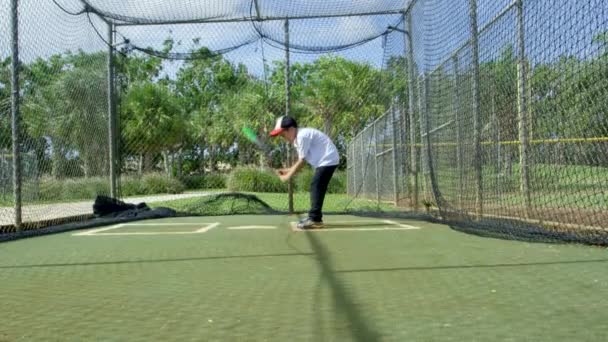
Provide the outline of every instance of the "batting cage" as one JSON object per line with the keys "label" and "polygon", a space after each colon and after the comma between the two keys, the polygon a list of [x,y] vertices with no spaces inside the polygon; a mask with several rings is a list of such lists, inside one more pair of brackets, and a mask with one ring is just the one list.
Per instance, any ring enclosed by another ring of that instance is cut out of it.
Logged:
{"label": "batting cage", "polygon": [[[147,0],[0,0],[0,242],[0,275],[7,279],[0,297],[16,315],[9,325],[0,328],[0,339],[59,339],[60,329],[68,340],[108,339],[303,340],[597,340],[607,317],[604,302],[608,281],[604,271],[608,241],[608,7],[603,0],[445,0],[319,1],[236,0],[176,1]],[[322,200],[323,228],[306,231],[297,228],[319,202],[318,165],[305,165],[292,177],[283,177],[302,156],[286,139],[270,136],[283,115],[295,119],[298,129],[313,128],[324,133],[335,147],[339,161]],[[43,317],[35,329],[27,329],[33,308],[46,313],[61,311],[72,325],[58,317]]]}

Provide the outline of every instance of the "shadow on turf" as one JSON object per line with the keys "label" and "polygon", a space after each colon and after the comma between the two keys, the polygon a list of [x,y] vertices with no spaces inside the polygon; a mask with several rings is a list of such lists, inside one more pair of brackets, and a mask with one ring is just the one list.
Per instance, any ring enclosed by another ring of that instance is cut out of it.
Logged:
{"label": "shadow on turf", "polygon": [[335,273],[353,273],[376,272],[405,271],[432,270],[466,269],[487,268],[497,268],[538,266],[561,265],[574,264],[597,263],[601,263],[608,262],[608,259],[594,259],[590,260],[581,260],[561,261],[539,262],[505,264],[493,264],[471,265],[456,265],[434,266],[419,266],[403,267],[387,268],[365,269],[343,270],[336,270]]}
{"label": "shadow on turf", "polygon": [[[358,309],[353,300],[349,295],[345,287],[337,277],[335,272],[331,266],[331,255],[314,234],[305,234],[315,255],[320,267],[320,283],[326,282],[330,287],[334,301],[334,308],[335,312],[344,314],[347,320],[352,340],[357,341],[379,341],[381,337],[365,319]],[[315,330],[317,334],[321,334],[321,329],[317,326]],[[319,311],[316,315],[319,319],[321,315]],[[317,294],[314,298],[318,301],[319,296]],[[317,325],[321,323],[317,318]],[[321,308],[318,304],[314,307]],[[318,286],[318,291],[322,287]]]}
{"label": "shadow on turf", "polygon": [[307,256],[313,256],[313,253],[284,253],[282,254],[270,254],[248,255],[220,256],[198,257],[167,259],[155,259],[129,260],[107,261],[93,262],[71,263],[43,264],[15,265],[0,266],[0,269],[33,268],[56,267],[85,266],[112,265],[121,264],[155,263],[172,262],[215,260],[222,259],[258,258],[273,257]]}

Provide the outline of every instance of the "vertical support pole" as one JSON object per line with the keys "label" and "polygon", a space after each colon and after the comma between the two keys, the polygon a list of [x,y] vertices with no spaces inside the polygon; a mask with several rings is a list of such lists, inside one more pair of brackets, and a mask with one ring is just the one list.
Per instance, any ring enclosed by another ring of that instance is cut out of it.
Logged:
{"label": "vertical support pole", "polygon": [[529,120],[528,116],[527,89],[527,68],[525,50],[525,42],[523,0],[518,0],[516,6],[517,10],[518,52],[518,62],[517,66],[518,76],[518,109],[519,129],[520,151],[520,165],[521,169],[520,176],[520,189],[524,202],[524,209],[525,217],[529,218],[529,211],[531,207],[531,201],[529,181],[529,143],[528,126]]}
{"label": "vertical support pole", "polygon": [[[284,28],[285,32],[285,90],[286,94],[285,111],[285,115],[290,115],[291,111],[291,102],[290,89],[291,85],[290,78],[290,59],[289,26],[289,20],[285,20]],[[288,182],[288,203],[289,213],[292,214],[294,213],[294,196],[293,181],[291,178]],[[288,163],[291,164],[293,160],[291,150],[291,145],[288,148]]]}
{"label": "vertical support pole", "polygon": [[414,211],[418,211],[419,199],[419,194],[417,158],[415,126],[415,102],[414,91],[415,81],[414,58],[412,33],[413,27],[411,11],[407,12],[407,20],[404,21],[407,25],[404,48],[407,49],[407,64],[408,86],[408,102],[410,149],[410,184],[412,197],[411,200]]}
{"label": "vertical support pole", "polygon": [[473,71],[472,88],[473,101],[474,129],[474,147],[475,151],[474,156],[476,199],[476,215],[479,220],[483,215],[483,190],[482,167],[481,131],[480,87],[479,47],[478,36],[477,11],[477,0],[469,0],[469,9],[470,23]]}
{"label": "vertical support pole", "polygon": [[347,181],[346,186],[346,192],[348,196],[350,196],[352,192],[351,193],[352,174],[351,170],[352,170],[351,162],[353,161],[351,157],[352,157],[351,148],[352,141],[347,145],[346,152],[347,163],[346,172]]}
{"label": "vertical support pole", "polygon": [[108,102],[108,127],[109,161],[110,185],[110,194],[112,198],[117,198],[118,195],[117,190],[117,173],[116,166],[117,168],[116,151],[116,117],[115,84],[113,56],[114,26],[111,22],[108,26],[108,34],[107,38],[109,43],[107,59],[108,78],[107,82]]}
{"label": "vertical support pole", "polygon": [[419,119],[420,149],[420,153],[421,163],[420,167],[423,181],[421,186],[424,190],[424,197],[427,198],[427,178],[428,166],[426,142],[426,119],[425,98],[426,94],[423,92],[427,89],[423,86],[426,79],[426,75],[417,81],[418,83],[418,103]]}
{"label": "vertical support pole", "polygon": [[356,176],[357,170],[357,155],[360,156],[361,154],[357,154],[356,152],[357,140],[357,136],[355,136],[352,141],[351,146],[351,154],[349,157],[348,163],[352,162],[351,171],[352,169],[352,186],[350,195],[353,196],[357,196],[357,174]]}
{"label": "vertical support pole", "polygon": [[[360,192],[364,194],[364,197],[368,196],[367,195],[365,191],[367,191],[365,182],[366,182],[367,177],[366,176],[366,170],[368,163],[368,153],[369,149],[366,151],[364,148],[364,137],[365,129],[359,134],[360,146],[360,156],[362,157],[361,162],[361,181]],[[362,159],[366,159],[365,161]]]}
{"label": "vertical support pole", "polygon": [[20,65],[19,61],[18,6],[18,0],[11,0],[11,65],[11,117],[13,166],[12,167],[14,207],[14,225],[19,232],[21,230],[22,218],[22,182],[20,146],[20,96],[19,77]]}
{"label": "vertical support pole", "polygon": [[376,201],[380,206],[380,187],[378,183],[380,182],[378,171],[378,142],[377,138],[378,136],[376,132],[376,122],[379,120],[375,120],[372,124],[372,140],[371,142],[373,147],[372,152],[372,156],[374,159],[374,169],[376,184]]}
{"label": "vertical support pole", "polygon": [[422,84],[420,87],[420,94],[419,98],[420,108],[420,125],[421,141],[423,144],[423,161],[426,196],[428,197],[430,192],[430,197],[434,202],[439,210],[442,211],[444,205],[439,188],[435,172],[432,149],[432,144],[430,128],[431,107],[430,74],[425,74],[422,79]]}
{"label": "vertical support pole", "polygon": [[461,99],[459,77],[460,79],[459,60],[456,54],[452,58],[454,66],[454,77],[452,86],[453,90],[452,104],[454,115],[454,120],[456,124],[456,155],[458,179],[458,188],[457,201],[459,209],[463,209],[462,199],[463,197],[463,152],[462,129],[461,106]]}
{"label": "vertical support pole", "polygon": [[424,173],[426,196],[430,195],[439,208],[439,199],[433,164],[432,155],[430,125],[430,83],[430,75],[427,74],[422,77],[422,84],[420,88],[419,105],[420,103],[420,130],[423,153],[423,161]]}
{"label": "vertical support pole", "polygon": [[373,154],[375,169],[375,175],[376,193],[376,197],[377,203],[379,206],[380,202],[380,192],[379,181],[380,183],[378,168],[378,150],[377,127],[376,129],[377,124],[376,124],[378,120],[375,120],[372,125],[372,132],[373,136],[372,141],[373,147]]}
{"label": "vertical support pole", "polygon": [[498,118],[496,110],[496,103],[495,99],[497,92],[495,86],[494,80],[492,80],[493,83],[489,86],[489,90],[491,102],[491,124],[493,133],[492,136],[493,149],[492,154],[494,173],[493,186],[494,194],[497,199],[500,194],[500,146],[500,127]]}
{"label": "vertical support pole", "polygon": [[372,124],[372,140],[371,142],[373,147],[372,151],[372,155],[374,159],[374,168],[376,184],[376,201],[380,206],[380,175],[378,172],[378,134],[376,131],[376,124],[377,120]]}
{"label": "vertical support pole", "polygon": [[396,103],[392,106],[391,113],[392,141],[392,161],[393,183],[393,189],[394,201],[395,205],[398,205],[399,197],[398,179],[397,170],[397,149],[399,148],[397,142],[397,138],[399,123],[396,119],[396,108],[397,104]]}

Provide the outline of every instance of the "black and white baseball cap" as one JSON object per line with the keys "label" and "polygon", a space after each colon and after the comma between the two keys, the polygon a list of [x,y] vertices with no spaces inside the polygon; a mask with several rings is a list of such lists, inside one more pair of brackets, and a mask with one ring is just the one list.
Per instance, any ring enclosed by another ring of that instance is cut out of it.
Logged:
{"label": "black and white baseball cap", "polygon": [[277,119],[274,129],[270,132],[270,136],[274,137],[278,135],[282,132],[286,130],[291,127],[293,127],[297,128],[297,124],[295,120],[291,117],[287,116],[282,116]]}

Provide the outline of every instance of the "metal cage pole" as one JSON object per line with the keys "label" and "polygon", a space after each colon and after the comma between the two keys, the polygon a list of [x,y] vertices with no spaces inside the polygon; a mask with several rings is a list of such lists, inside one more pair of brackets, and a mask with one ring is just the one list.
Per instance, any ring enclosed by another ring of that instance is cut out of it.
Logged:
{"label": "metal cage pole", "polygon": [[[285,32],[285,90],[286,94],[285,109],[285,115],[290,115],[291,109],[291,101],[290,90],[291,86],[290,73],[290,65],[289,32],[289,20],[285,20],[284,28]],[[294,214],[294,192],[293,179],[288,180],[288,209],[290,214]],[[288,163],[293,163],[292,152],[290,145],[288,148],[288,153],[287,155]]]}
{"label": "metal cage pole", "polygon": [[116,139],[116,113],[115,80],[115,73],[113,61],[114,25],[110,23],[108,26],[108,34],[107,38],[109,43],[107,59],[108,78],[107,82],[108,100],[108,137],[109,159],[110,187],[110,194],[112,198],[117,198],[117,180]]}
{"label": "metal cage pole", "polygon": [[412,32],[413,27],[411,11],[408,11],[407,16],[407,34],[405,34],[405,40],[404,48],[407,49],[407,64],[408,86],[408,100],[410,148],[410,184],[412,197],[411,200],[414,211],[418,211],[419,197],[419,188],[416,144],[415,121],[415,107],[414,88],[416,81],[415,81],[414,58]]}
{"label": "metal cage pole", "polygon": [[463,209],[463,188],[464,184],[463,175],[463,144],[462,139],[463,131],[462,133],[461,101],[460,103],[461,98],[459,78],[460,78],[459,61],[458,57],[455,54],[452,58],[454,66],[454,77],[452,87],[453,87],[452,102],[454,118],[456,125],[456,139],[457,143],[456,148],[456,155],[458,179],[458,188],[457,201],[459,209]]}
{"label": "metal cage pole", "polygon": [[474,132],[473,131],[475,152],[474,155],[475,181],[476,195],[476,214],[477,218],[483,217],[483,191],[482,160],[481,137],[481,119],[480,96],[480,77],[479,54],[479,47],[478,36],[479,36],[477,20],[477,0],[469,0],[470,31],[471,33],[472,60],[473,66],[472,92],[473,98]]}
{"label": "metal cage pole", "polygon": [[426,125],[426,115],[427,115],[425,106],[426,95],[428,94],[423,93],[427,90],[425,86],[427,75],[422,75],[417,82],[418,82],[418,102],[419,118],[420,150],[420,163],[422,177],[423,181],[422,186],[424,190],[424,197],[426,201],[428,194],[428,187],[427,178],[429,170],[428,169],[428,158],[426,144],[426,139],[425,139],[427,130]]}
{"label": "metal cage pole", "polygon": [[399,197],[398,181],[397,168],[397,148],[398,150],[397,141],[397,137],[399,124],[396,119],[396,103],[391,110],[392,134],[392,161],[393,183],[393,192],[395,205],[398,205]]}
{"label": "metal cage pole", "polygon": [[12,169],[13,183],[14,209],[14,224],[17,230],[21,230],[22,218],[22,180],[20,146],[20,107],[19,66],[18,17],[18,0],[11,0],[11,69],[11,117],[13,165]]}
{"label": "metal cage pole", "polygon": [[378,161],[378,146],[377,131],[376,124],[378,120],[375,120],[372,125],[372,135],[373,133],[372,143],[374,147],[373,151],[374,151],[372,155],[373,155],[375,168],[375,177],[376,193],[376,198],[378,206],[380,203],[380,191],[379,184]]}
{"label": "metal cage pole", "polygon": [[523,0],[518,0],[516,6],[517,10],[518,64],[517,62],[518,92],[518,109],[519,129],[520,151],[520,168],[521,166],[520,181],[521,193],[524,200],[524,216],[529,219],[529,211],[531,207],[531,202],[529,172],[529,140],[528,129],[529,119],[528,115],[527,90],[527,68],[525,52],[525,28],[523,8]]}

